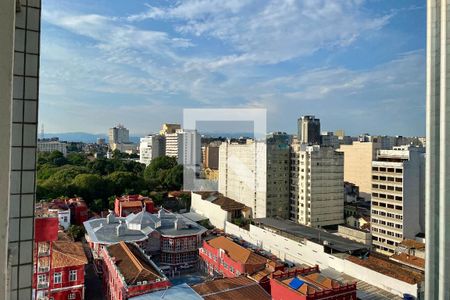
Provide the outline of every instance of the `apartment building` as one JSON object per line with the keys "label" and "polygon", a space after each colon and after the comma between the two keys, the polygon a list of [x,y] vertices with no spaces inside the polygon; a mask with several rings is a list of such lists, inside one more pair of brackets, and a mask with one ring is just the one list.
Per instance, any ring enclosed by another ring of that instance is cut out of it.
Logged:
{"label": "apartment building", "polygon": [[177,162],[186,166],[200,166],[201,162],[201,138],[199,133],[195,130],[188,130],[178,129],[173,133],[165,133],[166,144],[165,155],[177,158]]}
{"label": "apartment building", "polygon": [[298,139],[300,143],[307,144],[320,144],[321,140],[320,125],[320,120],[314,116],[303,116],[298,119]]}
{"label": "apartment building", "polygon": [[58,138],[54,138],[50,139],[39,139],[37,144],[37,148],[38,152],[50,152],[57,151],[61,152],[65,156],[67,156],[67,146],[68,146],[67,142],[62,142],[61,140],[60,142]]}
{"label": "apartment building", "polygon": [[161,128],[160,132],[158,133],[161,135],[171,134],[176,132],[176,130],[181,129],[181,125],[180,124],[176,124],[164,123]]}
{"label": "apartment building", "polygon": [[109,129],[108,135],[109,139],[109,143],[110,145],[114,144],[129,143],[129,130],[126,128],[121,124],[118,125],[113,127]]}
{"label": "apartment building", "polygon": [[148,166],[151,163],[152,159],[165,155],[165,137],[161,135],[149,135],[140,139],[139,154],[140,152],[140,162]]}
{"label": "apartment building", "polygon": [[400,146],[390,150],[379,150],[377,158],[372,164],[372,175],[371,228],[373,239],[373,246],[376,251],[389,255],[393,254],[398,245],[406,238],[410,239],[414,239],[417,234],[424,231],[424,209],[425,151],[423,147]]}
{"label": "apartment building", "polygon": [[291,148],[290,179],[290,219],[301,224],[318,228],[325,226],[340,224],[344,223],[344,161],[343,154],[335,151],[333,148],[316,145],[311,146],[304,144],[292,144]]}
{"label": "apartment building", "polygon": [[252,209],[253,217],[272,216],[278,216],[286,219],[289,215],[289,148],[290,136],[284,133],[273,133],[267,137],[267,142],[248,140],[246,144],[241,144],[226,142],[221,144],[219,151],[219,192],[225,196],[244,204]]}
{"label": "apartment building", "polygon": [[360,197],[364,198],[368,201],[370,200],[372,189],[371,190],[372,165],[372,161],[375,160],[377,151],[380,149],[380,143],[369,141],[366,142],[362,141],[355,141],[350,145],[341,145],[338,150],[344,154],[344,181],[354,184],[359,187]]}

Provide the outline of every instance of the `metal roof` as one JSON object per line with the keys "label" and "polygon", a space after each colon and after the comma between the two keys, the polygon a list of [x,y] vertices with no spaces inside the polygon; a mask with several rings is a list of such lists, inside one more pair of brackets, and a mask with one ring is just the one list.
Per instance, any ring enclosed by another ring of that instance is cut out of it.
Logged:
{"label": "metal roof", "polygon": [[203,298],[188,285],[184,282],[183,284],[177,285],[164,290],[153,292],[146,294],[134,297],[128,298],[131,300],[177,300],[181,299],[186,300],[202,300]]}
{"label": "metal roof", "polygon": [[254,220],[255,226],[264,227],[268,227],[276,230],[280,234],[292,239],[305,239],[309,241],[324,245],[338,252],[345,252],[350,253],[359,250],[368,250],[368,246],[333,234],[320,229],[313,228],[286,220],[271,218],[258,218]]}

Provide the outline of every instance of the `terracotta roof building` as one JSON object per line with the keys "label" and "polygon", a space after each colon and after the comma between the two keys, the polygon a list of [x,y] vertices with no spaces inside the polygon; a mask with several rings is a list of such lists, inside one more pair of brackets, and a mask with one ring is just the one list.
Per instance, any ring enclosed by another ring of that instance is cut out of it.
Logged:
{"label": "terracotta roof building", "polygon": [[104,264],[103,271],[104,271],[103,278],[105,293],[107,299],[116,299],[121,300],[148,293],[157,290],[164,289],[170,286],[170,282],[162,272],[144,253],[136,244],[121,242],[104,248],[102,252]]}
{"label": "terracotta roof building", "polygon": [[226,277],[235,277],[244,274],[251,274],[265,268],[267,261],[267,259],[260,255],[239,245],[227,238],[220,235],[219,237],[203,242],[203,246],[200,250],[200,256],[203,263],[202,265],[205,271],[212,275],[216,274],[220,274]]}
{"label": "terracotta roof building", "polygon": [[319,271],[319,266],[309,268],[297,269],[285,272],[279,271],[274,272],[271,276],[270,282],[272,299],[277,300],[287,299],[292,300],[332,299],[337,300],[356,300],[356,284],[342,284],[337,281],[324,276]]}
{"label": "terracotta roof building", "polygon": [[249,278],[242,276],[239,277],[218,279],[195,285],[192,287],[204,300],[236,300],[240,299],[253,300],[267,300],[272,299],[268,293],[256,282]]}
{"label": "terracotta roof building", "polygon": [[77,243],[65,240],[58,240],[58,221],[57,217],[40,217],[35,219],[35,231],[34,268],[33,287],[35,299],[56,299],[54,300],[67,299],[80,300],[84,299],[84,282],[85,266],[88,262],[81,243]]}
{"label": "terracotta roof building", "polygon": [[121,217],[125,217],[132,213],[139,213],[145,206],[145,210],[150,213],[154,213],[155,211],[154,203],[151,198],[140,195],[126,195],[121,197],[116,197],[114,204],[114,211],[117,216]]}

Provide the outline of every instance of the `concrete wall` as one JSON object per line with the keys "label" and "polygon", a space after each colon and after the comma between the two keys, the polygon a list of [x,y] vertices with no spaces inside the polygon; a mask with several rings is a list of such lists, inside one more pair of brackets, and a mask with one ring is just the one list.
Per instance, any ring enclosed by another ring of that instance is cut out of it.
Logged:
{"label": "concrete wall", "polygon": [[365,198],[366,200],[370,200],[371,190],[371,175],[372,162],[375,158],[376,154],[376,150],[380,148],[379,143],[367,142],[353,142],[353,145],[341,145],[339,151],[344,152],[344,180],[353,183],[359,187],[360,196]]}
{"label": "concrete wall", "polygon": [[229,218],[229,212],[222,210],[220,206],[210,202],[210,201],[202,199],[201,195],[195,193],[191,193],[191,211],[199,214],[203,216],[208,218],[212,225],[217,228],[224,229],[226,221],[232,221]]}
{"label": "concrete wall", "polygon": [[9,210],[10,154],[11,120],[11,104],[12,94],[13,72],[14,31],[15,17],[15,0],[0,1],[0,39],[1,43],[0,52],[0,135],[2,138],[0,145],[0,204],[3,209],[0,210],[0,299],[8,299],[8,282],[7,278],[8,264],[8,214]]}
{"label": "concrete wall", "polygon": [[331,269],[334,271],[341,272],[366,282],[371,285],[378,287],[393,294],[400,296],[407,293],[417,297],[417,285],[407,283],[358,265],[347,260],[331,254],[325,253],[323,245],[311,242],[307,240],[296,241],[259,227],[251,225],[249,232],[232,224],[228,223],[225,229],[226,233],[237,236],[256,246],[260,247],[279,257],[280,259],[294,263],[299,263],[312,266],[318,264],[321,270]]}

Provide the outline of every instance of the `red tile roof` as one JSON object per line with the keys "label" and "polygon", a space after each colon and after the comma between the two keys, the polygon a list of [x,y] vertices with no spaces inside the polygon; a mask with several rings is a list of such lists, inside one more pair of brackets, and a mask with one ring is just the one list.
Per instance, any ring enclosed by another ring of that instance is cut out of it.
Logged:
{"label": "red tile roof", "polygon": [[122,242],[114,244],[107,247],[108,254],[115,259],[115,264],[128,285],[134,285],[138,282],[147,281],[153,281],[161,277],[160,273],[153,267],[146,257],[144,257],[138,248],[134,244]]}
{"label": "red tile roof", "polygon": [[265,264],[267,261],[267,259],[255,253],[254,252],[239,245],[227,238],[223,236],[218,237],[207,241],[208,244],[217,249],[223,249],[230,258],[237,262],[244,264]]}
{"label": "red tile roof", "polygon": [[60,241],[54,241],[52,245],[53,249],[52,254],[52,266],[55,268],[84,265],[88,263],[88,261],[83,248],[82,244],[78,242]]}
{"label": "red tile roof", "polygon": [[195,285],[192,288],[206,300],[270,300],[271,296],[256,282],[249,278],[242,276],[241,277],[217,279],[215,280]]}
{"label": "red tile roof", "polygon": [[371,254],[368,258],[364,259],[359,258],[354,256],[347,257],[347,260],[375,271],[399,280],[406,282],[410,284],[415,284],[420,283],[424,281],[424,276],[423,272],[417,271],[411,268],[407,268],[398,263],[391,261],[387,258],[382,257],[381,255]]}

